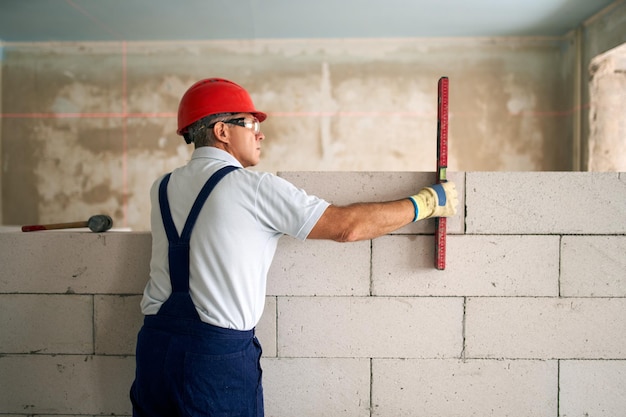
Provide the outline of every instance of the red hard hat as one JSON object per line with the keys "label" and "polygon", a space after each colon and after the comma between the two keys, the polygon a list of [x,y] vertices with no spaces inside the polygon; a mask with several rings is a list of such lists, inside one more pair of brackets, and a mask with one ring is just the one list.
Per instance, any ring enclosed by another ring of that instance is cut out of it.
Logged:
{"label": "red hard hat", "polygon": [[261,122],[265,120],[268,115],[255,109],[254,105],[250,96],[244,88],[233,82],[225,79],[217,78],[210,78],[201,80],[192,85],[185,93],[181,99],[178,110],[178,127],[177,132],[180,136],[185,134],[188,126],[200,119],[213,114],[224,113],[251,113]]}

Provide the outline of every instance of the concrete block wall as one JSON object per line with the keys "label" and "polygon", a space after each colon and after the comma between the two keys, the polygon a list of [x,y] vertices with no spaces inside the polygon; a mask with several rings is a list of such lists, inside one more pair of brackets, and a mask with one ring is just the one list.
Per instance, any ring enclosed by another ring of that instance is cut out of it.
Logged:
{"label": "concrete block wall", "polygon": [[[425,221],[372,241],[342,244],[325,241],[302,242],[283,237],[269,276],[266,310],[256,332],[262,342],[266,415],[275,417],[328,416],[381,417],[418,416],[621,417],[626,413],[626,173],[501,173],[450,172],[462,195],[461,212],[449,221],[446,271],[433,269],[433,221]],[[130,415],[128,390],[133,377],[135,336],[142,320],[138,304],[149,271],[150,233],[8,232],[0,235],[0,416],[62,416]],[[403,197],[433,180],[434,173],[388,172],[292,172],[279,174],[308,191],[338,204]]]}

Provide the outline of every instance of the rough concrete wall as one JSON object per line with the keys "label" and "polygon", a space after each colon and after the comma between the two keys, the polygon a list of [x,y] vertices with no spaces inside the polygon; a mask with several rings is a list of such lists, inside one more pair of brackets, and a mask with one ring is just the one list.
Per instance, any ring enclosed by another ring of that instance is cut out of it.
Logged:
{"label": "rough concrete wall", "polygon": [[581,93],[582,98],[581,133],[582,140],[581,153],[581,170],[588,170],[590,157],[588,139],[591,131],[589,122],[590,112],[590,92],[589,88],[591,76],[591,62],[597,56],[626,43],[626,0],[619,0],[582,25],[582,68]]}
{"label": "rough concrete wall", "polygon": [[[449,221],[446,271],[433,269],[434,226],[431,220],[410,225],[397,233],[369,241],[343,244],[282,238],[270,272],[265,312],[256,331],[264,347],[263,367],[267,417],[507,416],[512,417],[579,416],[622,417],[626,408],[626,216],[626,173],[450,173],[459,186],[463,210]],[[135,337],[142,320],[138,305],[149,271],[150,235],[146,233],[0,233],[0,397],[0,415],[130,415],[128,389],[133,378]],[[281,176],[336,203],[403,197],[433,180],[433,173],[381,172],[291,172]]]}
{"label": "rough concrete wall", "polygon": [[624,116],[626,112],[626,44],[613,49],[593,59],[590,65],[590,97],[591,101],[590,110],[589,162],[588,171],[626,171],[626,120]]}
{"label": "rough concrete wall", "polygon": [[101,211],[112,216],[117,226],[128,226],[136,230],[148,230],[148,190],[153,179],[188,160],[191,151],[175,133],[175,114],[180,95],[196,80],[210,75],[231,78],[249,88],[257,106],[271,114],[263,126],[266,137],[260,169],[268,171],[294,170],[349,171],[426,171],[435,169],[437,79],[444,74],[450,78],[450,170],[558,171],[571,169],[571,70],[563,67],[571,55],[569,40],[557,39],[403,39],[399,40],[309,40],[213,42],[198,43],[23,44],[5,45],[2,140],[4,149],[3,208],[5,224],[48,223],[82,220]]}

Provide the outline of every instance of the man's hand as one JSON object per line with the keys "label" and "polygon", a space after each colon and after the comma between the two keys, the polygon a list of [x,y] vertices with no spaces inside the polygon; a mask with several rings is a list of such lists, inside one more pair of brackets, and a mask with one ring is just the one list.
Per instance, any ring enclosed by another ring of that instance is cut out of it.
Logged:
{"label": "man's hand", "polygon": [[446,183],[437,184],[424,188],[415,195],[408,198],[414,203],[415,213],[414,222],[420,220],[433,217],[449,217],[456,214],[458,202],[458,195],[454,182],[444,182]]}

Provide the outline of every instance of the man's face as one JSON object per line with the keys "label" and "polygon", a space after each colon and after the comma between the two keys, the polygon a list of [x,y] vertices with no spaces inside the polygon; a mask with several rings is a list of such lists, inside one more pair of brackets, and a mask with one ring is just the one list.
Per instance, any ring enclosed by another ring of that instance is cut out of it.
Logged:
{"label": "man's face", "polygon": [[250,114],[243,113],[234,116],[229,120],[233,121],[225,123],[228,127],[229,135],[228,152],[232,154],[244,167],[254,166],[258,164],[260,160],[261,146],[261,141],[265,138],[260,129],[260,124],[256,118]]}

